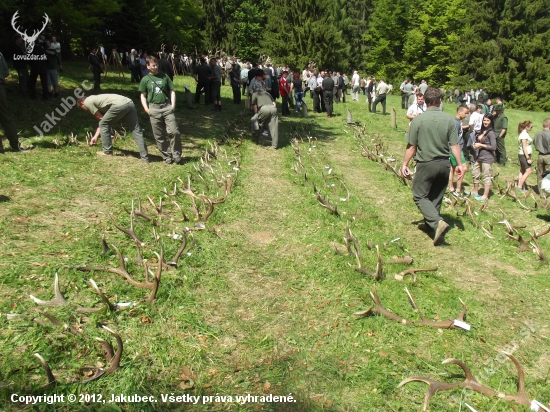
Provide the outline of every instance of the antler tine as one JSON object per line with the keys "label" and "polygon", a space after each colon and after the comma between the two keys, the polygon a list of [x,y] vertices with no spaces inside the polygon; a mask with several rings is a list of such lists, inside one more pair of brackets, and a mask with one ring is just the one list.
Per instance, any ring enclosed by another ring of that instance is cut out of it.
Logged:
{"label": "antler tine", "polygon": [[122,339],[119,334],[118,334],[103,324],[101,327],[113,336],[114,336],[117,342],[117,350],[115,355],[111,362],[110,366],[105,370],[105,374],[110,374],[120,367],[120,362],[123,350],[123,344]]}
{"label": "antler tine", "polygon": [[410,302],[413,307],[416,311],[418,315],[421,319],[424,322],[428,321],[427,319],[420,310],[416,304],[411,294],[408,289],[408,288],[405,287],[404,289],[408,296]]}
{"label": "antler tine", "polygon": [[376,286],[374,286],[373,290],[370,295],[374,303],[374,307],[370,307],[367,311],[357,312],[353,315],[364,317],[362,316],[368,316],[377,315],[385,317],[389,319],[394,320],[403,324],[410,324],[412,323],[403,318],[393,313],[388,310],[382,305],[377,293]]}
{"label": "antler tine", "polygon": [[467,311],[467,307],[464,301],[460,298],[459,297],[460,304],[461,302],[462,309],[460,313],[457,318],[457,320],[464,321],[464,317]]}
{"label": "antler tine", "polygon": [[62,294],[59,288],[59,280],[57,272],[54,279],[54,290],[55,296],[53,300],[47,301],[41,300],[37,298],[32,295],[29,296],[36,304],[48,306],[60,306],[64,305],[67,301]]}
{"label": "antler tine", "polygon": [[133,204],[132,202],[132,210],[130,216],[130,229],[125,229],[118,225],[114,219],[113,215],[109,213],[109,216],[115,227],[132,238],[135,242],[141,246],[145,246],[145,243],[140,240],[135,233],[133,229],[133,225],[135,213],[134,214]]}
{"label": "antler tine", "polygon": [[527,397],[525,387],[525,374],[523,369],[521,365],[517,359],[510,353],[505,351],[500,351],[505,355],[513,362],[516,368],[518,375],[518,380],[517,391],[516,395],[508,395],[505,397],[520,404],[529,405],[532,401]]}
{"label": "antler tine", "polygon": [[110,311],[114,311],[115,307],[103,293],[92,278],[89,279],[89,280],[93,289],[100,297]]}
{"label": "antler tine", "polygon": [[380,246],[376,245],[377,255],[377,259],[378,259],[377,263],[376,270],[374,278],[377,280],[381,280],[385,277],[383,275],[382,264],[382,260],[379,247]]}
{"label": "antler tine", "polygon": [[474,377],[469,368],[465,363],[457,359],[453,358],[449,358],[442,361],[442,364],[454,364],[460,367],[464,372],[466,379],[466,380],[470,381],[477,382],[477,379]]}
{"label": "antler tine", "polygon": [[178,261],[182,254],[189,250],[190,249],[195,245],[195,240],[193,236],[192,242],[188,247],[187,241],[187,237],[185,233],[184,233],[182,237],[182,244],[180,248],[176,254],[175,255],[171,262],[167,264],[176,268],[178,267]]}
{"label": "antler tine", "polygon": [[546,230],[542,232],[538,232],[534,231],[535,232],[531,235],[534,239],[538,239],[538,238],[543,236],[549,233],[550,233],[550,224]]}
{"label": "antler tine", "polygon": [[35,353],[34,356],[39,360],[43,367],[45,371],[48,380],[48,384],[46,386],[54,385],[58,383],[50,367],[43,357],[38,353]]}
{"label": "antler tine", "polygon": [[151,292],[149,296],[146,300],[147,302],[152,304],[155,301],[159,286],[162,272],[162,268],[164,263],[164,250],[161,242],[160,245],[160,254],[155,252],[156,257],[157,256],[159,264],[158,263],[157,271],[155,274],[153,282],[151,284]]}

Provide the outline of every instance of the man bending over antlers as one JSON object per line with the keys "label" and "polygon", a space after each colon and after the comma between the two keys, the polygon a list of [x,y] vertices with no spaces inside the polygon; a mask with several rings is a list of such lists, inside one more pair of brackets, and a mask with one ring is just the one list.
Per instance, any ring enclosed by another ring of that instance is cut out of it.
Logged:
{"label": "man bending over antlers", "polygon": [[141,160],[147,163],[149,162],[148,153],[144,138],[139,126],[137,112],[134,104],[132,100],[126,97],[115,94],[103,94],[99,95],[85,96],[78,99],[78,107],[83,110],[88,111],[92,114],[99,120],[99,125],[93,138],[90,143],[92,145],[96,143],[99,136],[101,134],[102,146],[102,151],[97,154],[106,155],[112,155],[111,127],[117,123],[124,123],[129,131],[131,131],[139,151]]}

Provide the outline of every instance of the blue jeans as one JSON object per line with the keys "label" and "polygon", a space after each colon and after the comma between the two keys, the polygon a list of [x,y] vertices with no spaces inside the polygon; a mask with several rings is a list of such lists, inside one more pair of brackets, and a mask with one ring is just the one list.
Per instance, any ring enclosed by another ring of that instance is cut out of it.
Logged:
{"label": "blue jeans", "polygon": [[293,96],[295,97],[296,107],[296,111],[299,112],[300,112],[301,106],[303,102],[303,97],[304,93],[302,92],[298,92]]}

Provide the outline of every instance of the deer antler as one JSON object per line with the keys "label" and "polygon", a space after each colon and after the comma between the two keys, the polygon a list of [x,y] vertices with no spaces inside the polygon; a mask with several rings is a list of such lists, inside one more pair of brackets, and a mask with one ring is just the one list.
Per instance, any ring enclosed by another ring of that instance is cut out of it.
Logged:
{"label": "deer antler", "polygon": [[132,203],[132,210],[130,214],[130,227],[129,229],[125,229],[118,225],[114,219],[113,215],[109,213],[109,216],[115,227],[133,239],[136,243],[138,245],[142,247],[146,244],[140,240],[135,233],[133,227],[135,213],[133,205],[133,201]]}
{"label": "deer antler", "polygon": [[180,248],[175,255],[171,262],[168,263],[168,265],[177,268],[178,266],[178,261],[182,254],[186,253],[187,252],[195,245],[195,240],[193,236],[192,242],[189,246],[187,240],[187,235],[184,233],[182,236],[182,244]]}
{"label": "deer antler", "polygon": [[[392,313],[382,306],[375,287],[373,291],[370,295],[375,304],[365,311],[360,311],[353,314],[360,317],[379,315],[406,325],[413,326],[419,325],[445,329],[458,328],[455,324],[454,320],[440,321],[430,321],[421,313],[408,289],[404,288],[411,304],[418,314],[422,321],[410,321]],[[459,299],[462,305],[462,310],[456,319],[463,322],[465,314],[467,310],[465,303]]]}
{"label": "deer antler", "polygon": [[419,272],[427,272],[436,271],[439,269],[437,267],[433,268],[417,268],[419,269],[411,268],[401,272],[400,273],[395,275],[395,279],[401,281],[408,275],[411,275],[413,278],[413,283],[416,283],[417,279],[416,273]]}
{"label": "deer antler", "polygon": [[51,306],[60,306],[64,305],[67,301],[62,294],[59,288],[59,282],[58,275],[56,272],[54,280],[54,288],[55,298],[52,300],[48,301],[44,301],[37,298],[32,295],[29,296],[34,302],[40,305]]}
{"label": "deer antler", "polygon": [[[70,382],[80,384],[87,383],[98,379],[104,375],[112,373],[119,368],[123,349],[123,343],[121,337],[115,332],[103,324],[101,327],[109,333],[114,336],[117,342],[117,350],[115,355],[111,344],[105,340],[100,338],[95,339],[100,342],[105,353],[106,360],[111,362],[110,366],[106,369],[98,368],[93,376],[82,381],[76,382]],[[45,386],[56,385],[58,382],[49,365],[41,355],[35,352],[34,356],[40,361],[45,371],[49,383]]]}
{"label": "deer antler", "polygon": [[491,388],[480,384],[471,372],[467,365],[458,359],[446,359],[441,364],[454,364],[459,366],[464,372],[465,376],[465,380],[461,382],[450,383],[435,381],[426,377],[414,377],[403,380],[398,386],[399,388],[411,382],[422,382],[429,385],[423,404],[423,411],[426,411],[431,398],[439,391],[449,390],[457,388],[469,389],[489,397],[497,397],[509,402],[514,402],[520,405],[528,406],[531,405],[531,400],[527,397],[525,389],[525,377],[524,372],[518,360],[510,353],[502,351],[501,353],[508,357],[514,364],[518,373],[518,389],[516,395],[508,395],[497,391]]}
{"label": "deer antler", "polygon": [[[347,225],[346,231],[346,235],[344,239],[348,252],[356,257],[358,267],[354,269],[359,272],[373,277],[378,280],[382,279],[382,267],[380,254],[379,250],[378,245],[376,245],[378,258],[377,268],[376,272],[372,272],[364,267],[361,260],[362,254],[359,244],[358,240],[352,235],[351,230]],[[353,249],[351,247],[353,244]]]}
{"label": "deer antler", "polygon": [[152,222],[153,226],[157,226],[159,225],[157,220],[147,214],[142,210],[140,196],[138,192],[137,195],[137,201],[138,205],[137,209],[134,209],[134,204],[132,199],[132,208],[129,212],[125,205],[123,207],[126,212],[131,215],[132,215],[132,211],[135,216],[138,216]]}

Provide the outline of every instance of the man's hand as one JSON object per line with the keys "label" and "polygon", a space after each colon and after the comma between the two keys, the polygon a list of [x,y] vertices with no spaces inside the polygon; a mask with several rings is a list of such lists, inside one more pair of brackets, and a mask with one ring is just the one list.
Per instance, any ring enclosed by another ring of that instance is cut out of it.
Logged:
{"label": "man's hand", "polygon": [[465,164],[461,164],[461,165],[456,167],[455,169],[455,173],[457,177],[457,179],[459,179],[464,176],[466,168],[465,166],[466,166]]}
{"label": "man's hand", "polygon": [[412,173],[408,165],[402,165],[401,172],[402,176],[408,179],[412,179],[411,178]]}

